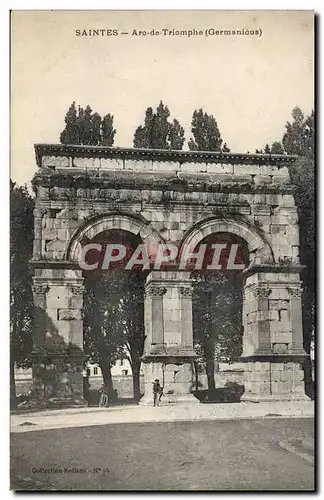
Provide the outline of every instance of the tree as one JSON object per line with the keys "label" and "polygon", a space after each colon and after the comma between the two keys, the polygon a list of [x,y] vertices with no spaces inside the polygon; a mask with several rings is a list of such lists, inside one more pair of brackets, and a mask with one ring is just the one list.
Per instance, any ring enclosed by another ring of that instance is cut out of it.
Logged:
{"label": "tree", "polygon": [[144,278],[142,274],[133,273],[129,273],[125,282],[123,297],[122,299],[123,313],[125,324],[126,356],[132,368],[133,384],[133,392],[135,401],[139,401],[141,396],[140,391],[140,378],[141,358],[143,354],[145,338],[144,325]]}
{"label": "tree", "polygon": [[266,145],[264,151],[261,148],[260,150],[256,149],[255,153],[258,154],[285,154],[285,152],[282,144],[280,141],[276,141],[272,143],[271,148],[268,143]]}
{"label": "tree", "polygon": [[107,146],[112,146],[114,142],[114,138],[116,131],[113,127],[113,115],[109,114],[105,115],[102,120],[101,115],[96,112],[93,113],[91,108],[88,104],[85,109],[79,106],[77,111],[75,103],[73,101],[65,117],[65,127],[60,136],[60,142],[64,144],[98,145]]}
{"label": "tree", "polygon": [[198,275],[194,277],[193,312],[193,318],[194,342],[201,357],[205,364],[209,392],[215,391],[215,381],[214,377],[215,367],[215,362],[230,362],[237,361],[240,357],[242,350],[242,328],[241,324],[242,304],[242,285],[235,276],[220,272],[212,275],[204,276]]}
{"label": "tree", "polygon": [[15,365],[19,367],[27,367],[31,366],[30,356],[32,349],[33,296],[32,295],[32,274],[30,268],[29,262],[32,257],[33,245],[34,223],[33,213],[34,207],[34,200],[29,194],[26,187],[18,187],[14,182],[10,181],[10,393],[11,407],[16,407],[16,393],[14,371]]}
{"label": "tree", "polygon": [[284,154],[284,149],[281,142],[280,141],[276,141],[272,143],[271,150],[271,154]]}
{"label": "tree", "polygon": [[174,119],[169,131],[169,136],[170,148],[173,150],[182,150],[184,142],[184,130],[183,128],[178,121],[178,120]]}
{"label": "tree", "polygon": [[113,119],[114,119],[113,115],[112,115],[108,113],[108,114],[103,117],[101,124],[101,145],[104,146],[112,146],[114,143],[114,138],[116,131],[113,126]]}
{"label": "tree", "polygon": [[216,121],[213,115],[209,115],[200,108],[199,110],[195,110],[193,113],[191,125],[191,131],[193,136],[188,143],[189,149],[195,151],[220,151],[229,152],[230,150],[225,142],[223,150],[222,145],[223,141]]}
{"label": "tree", "polygon": [[84,302],[84,349],[85,353],[88,357],[89,362],[99,364],[103,377],[103,381],[107,391],[108,400],[114,400],[114,395],[113,384],[111,372],[111,368],[117,360],[125,358],[124,351],[125,340],[124,335],[123,310],[120,291],[121,287],[121,281],[114,271],[107,273],[94,273],[90,276],[85,277],[86,292]]}
{"label": "tree", "polygon": [[184,129],[175,118],[173,122],[169,122],[170,112],[167,106],[160,101],[155,113],[151,107],[147,108],[145,115],[144,125],[139,126],[135,131],[133,144],[135,148],[156,149],[172,149],[181,150],[184,143]]}
{"label": "tree", "polygon": [[286,124],[286,131],[283,137],[282,142],[285,151],[289,154],[295,154],[307,158],[314,159],[314,146],[315,126],[314,121],[315,116],[314,114],[314,109],[307,118],[299,107],[295,107],[292,112],[293,121]]}

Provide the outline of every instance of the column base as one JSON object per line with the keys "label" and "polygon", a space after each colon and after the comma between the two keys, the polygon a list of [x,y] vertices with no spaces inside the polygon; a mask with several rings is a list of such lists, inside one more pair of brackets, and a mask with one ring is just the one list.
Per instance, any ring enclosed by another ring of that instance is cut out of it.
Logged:
{"label": "column base", "polygon": [[144,363],[145,394],[139,404],[148,405],[153,405],[153,383],[157,378],[163,388],[163,395],[160,404],[163,405],[184,404],[182,405],[200,403],[198,399],[190,392],[193,390],[193,376],[192,363],[181,357],[177,359],[169,357],[162,362],[157,360],[154,362],[148,362]]}
{"label": "column base", "polygon": [[260,402],[271,402],[280,401],[284,402],[301,401],[308,401],[311,399],[305,394],[304,381],[304,374],[300,363],[285,361],[282,358],[281,362],[270,361],[266,362],[255,361],[246,363],[246,367],[244,375],[244,379],[245,391],[241,398],[241,401]]}

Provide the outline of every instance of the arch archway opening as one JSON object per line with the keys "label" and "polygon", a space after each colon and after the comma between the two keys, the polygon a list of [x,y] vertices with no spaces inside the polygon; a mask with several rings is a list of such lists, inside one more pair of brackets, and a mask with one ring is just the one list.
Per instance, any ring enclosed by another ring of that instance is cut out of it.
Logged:
{"label": "arch archway opening", "polygon": [[[121,229],[111,229],[99,233],[84,243],[98,245],[98,249],[88,250],[85,261],[89,265],[98,264],[95,269],[83,269],[85,290],[84,290],[84,350],[88,358],[88,364],[99,365],[103,380],[104,388],[110,401],[114,400],[118,397],[123,399],[131,397],[137,401],[141,398],[140,378],[141,360],[144,343],[144,285],[147,272],[140,266],[134,266],[130,269],[126,269],[125,265],[134,252],[143,242],[139,234],[135,234]],[[97,391],[90,394],[90,399],[96,405],[99,395]],[[118,246],[123,249],[124,257],[114,260],[118,255]],[[118,374],[118,368],[128,366],[127,377],[124,369]],[[106,259],[108,247],[110,259]],[[115,250],[111,251],[112,246]]]}
{"label": "arch archway opening", "polygon": [[[226,384],[233,386],[232,390],[237,392],[237,398],[243,391],[243,386],[237,383],[238,380],[228,381],[219,369],[220,365],[226,365],[239,361],[242,351],[242,343],[243,331],[242,320],[244,277],[243,271],[249,264],[250,259],[248,244],[242,237],[230,233],[222,232],[208,235],[200,241],[199,245],[206,244],[206,250],[204,262],[201,270],[192,271],[193,289],[193,328],[194,346],[200,358],[195,362],[196,378],[196,390],[207,389],[209,398],[217,399],[217,390]],[[210,265],[213,258],[215,245],[219,245],[218,269]]]}

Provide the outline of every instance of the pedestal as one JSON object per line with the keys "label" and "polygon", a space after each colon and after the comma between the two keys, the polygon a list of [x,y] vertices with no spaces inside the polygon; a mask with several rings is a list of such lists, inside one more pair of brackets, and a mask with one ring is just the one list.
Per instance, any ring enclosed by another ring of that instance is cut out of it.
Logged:
{"label": "pedestal", "polygon": [[158,379],[163,389],[161,404],[194,403],[200,403],[191,392],[194,386],[194,378],[193,361],[197,356],[193,348],[192,321],[192,294],[191,281],[188,273],[181,273],[174,271],[153,271],[148,277],[145,290],[145,328],[146,338],[142,360],[144,370],[145,392],[140,404],[153,404],[153,386],[154,380]]}
{"label": "pedestal", "polygon": [[282,360],[263,362],[258,361],[247,363],[245,371],[245,391],[241,398],[241,401],[259,402],[266,401],[307,401],[310,399],[305,395],[304,382],[304,374],[301,366],[298,362],[286,361],[284,357]]}
{"label": "pedestal", "polygon": [[83,406],[87,404],[83,397],[83,366],[85,357],[83,351],[83,323],[82,318],[83,296],[83,279],[81,270],[48,268],[35,269],[34,286],[34,298],[35,314],[33,344],[33,383],[35,398],[35,405],[39,407],[50,406]]}
{"label": "pedestal", "polygon": [[246,279],[243,309],[243,321],[244,329],[242,361],[246,363],[244,379],[245,391],[240,400],[253,402],[270,401],[306,401],[310,399],[305,395],[304,374],[302,364],[306,356],[303,346],[301,306],[301,284],[298,273],[256,273]]}

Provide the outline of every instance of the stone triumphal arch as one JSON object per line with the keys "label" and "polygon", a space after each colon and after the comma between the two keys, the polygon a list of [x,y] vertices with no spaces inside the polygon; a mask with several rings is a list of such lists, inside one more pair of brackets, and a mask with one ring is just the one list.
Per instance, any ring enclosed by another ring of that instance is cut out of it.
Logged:
{"label": "stone triumphal arch", "polygon": [[[182,250],[194,247],[210,234],[229,233],[245,240],[249,251],[249,266],[242,272],[244,285],[242,321],[243,329],[243,348],[242,359],[245,363],[245,391],[242,398],[247,401],[278,400],[300,400],[305,398],[301,364],[305,357],[302,332],[300,264],[297,212],[287,166],[297,158],[293,156],[148,150],[84,146],[70,146],[44,144],[35,146],[38,171],[34,179],[36,191],[34,250],[33,254],[35,321],[33,345],[33,377],[35,393],[39,404],[44,403],[43,381],[49,362],[56,375],[55,394],[60,401],[69,404],[83,404],[83,307],[84,277],[77,258],[83,246],[101,233],[116,229],[136,235],[149,248],[172,241],[180,242]],[[172,268],[161,270],[152,269],[146,277],[144,315],[146,341],[142,359],[145,376],[145,394],[142,401],[151,400],[152,380],[163,377],[165,393],[169,402],[196,401],[192,393],[192,363],[196,355],[193,346],[192,307],[192,277],[190,272]]]}

